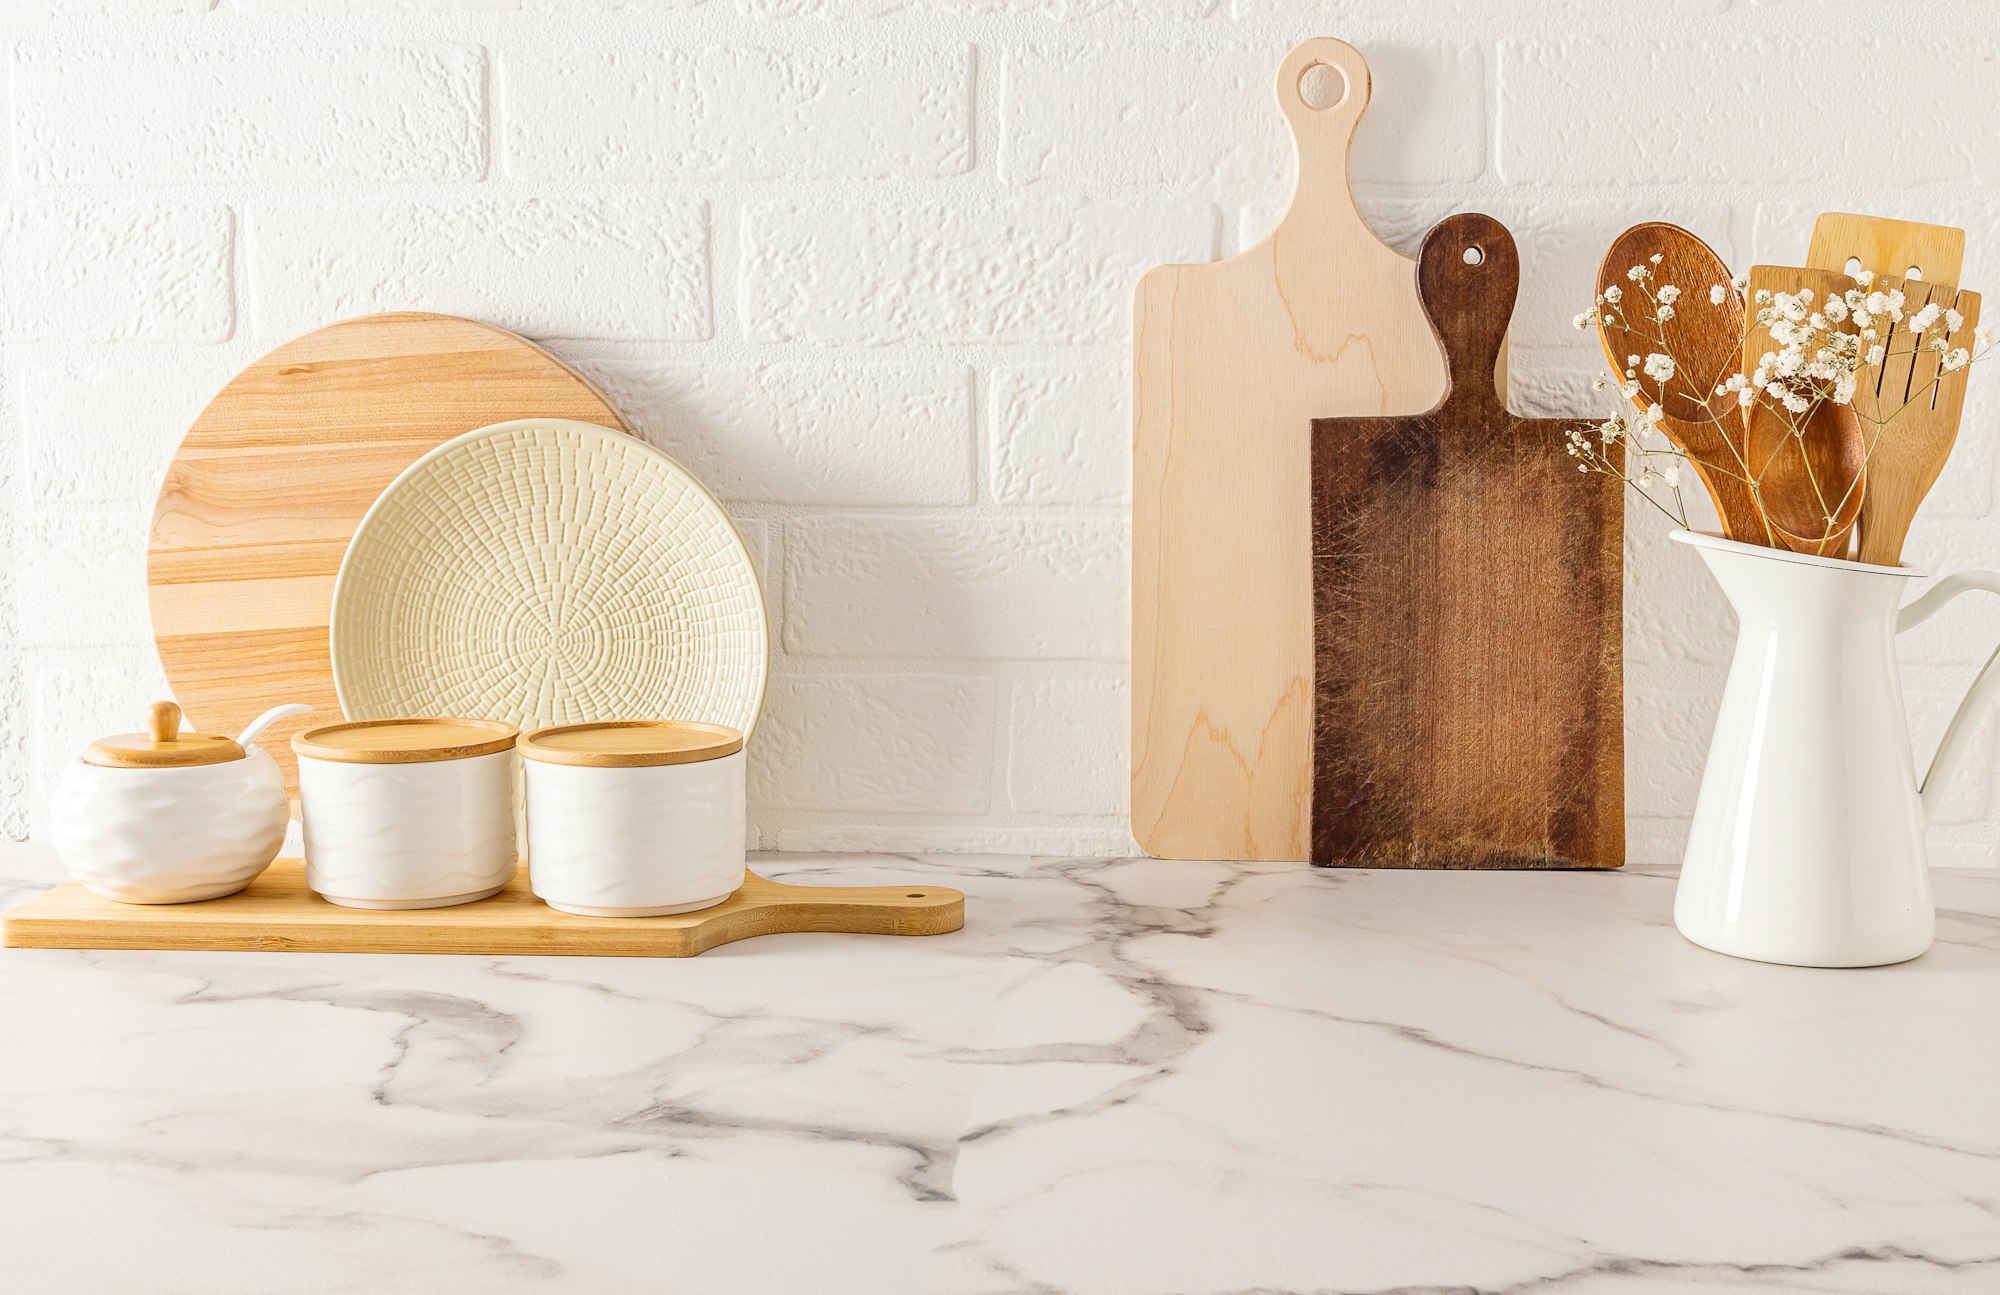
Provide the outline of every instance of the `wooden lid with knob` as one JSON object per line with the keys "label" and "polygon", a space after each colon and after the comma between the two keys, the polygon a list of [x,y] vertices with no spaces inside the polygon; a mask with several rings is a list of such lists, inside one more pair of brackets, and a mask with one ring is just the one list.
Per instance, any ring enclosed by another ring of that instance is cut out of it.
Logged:
{"label": "wooden lid with knob", "polygon": [[155,769],[215,765],[245,758],[244,748],[232,739],[221,736],[179,731],[183,713],[178,705],[169,701],[154,702],[149,708],[146,732],[109,736],[89,744],[82,758],[85,763],[99,767]]}

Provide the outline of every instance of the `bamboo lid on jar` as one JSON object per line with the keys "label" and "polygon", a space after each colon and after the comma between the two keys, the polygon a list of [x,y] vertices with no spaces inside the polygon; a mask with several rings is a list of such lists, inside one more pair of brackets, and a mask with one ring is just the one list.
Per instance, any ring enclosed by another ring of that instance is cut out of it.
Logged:
{"label": "bamboo lid on jar", "polygon": [[558,726],[538,730],[520,738],[519,749],[523,758],[543,763],[588,767],[640,767],[695,763],[728,756],[744,749],[743,733],[728,726],[689,721],[619,721]]}
{"label": "bamboo lid on jar", "polygon": [[179,731],[182,715],[181,707],[171,701],[161,701],[150,705],[146,732],[110,736],[90,743],[81,759],[89,765],[113,768],[171,768],[215,765],[242,759],[246,755],[243,746],[224,736]]}
{"label": "bamboo lid on jar", "polygon": [[489,720],[447,718],[416,718],[356,721],[319,727],[293,737],[292,748],[298,756],[334,762],[373,764],[410,764],[470,758],[503,752],[515,746],[519,730],[511,724]]}

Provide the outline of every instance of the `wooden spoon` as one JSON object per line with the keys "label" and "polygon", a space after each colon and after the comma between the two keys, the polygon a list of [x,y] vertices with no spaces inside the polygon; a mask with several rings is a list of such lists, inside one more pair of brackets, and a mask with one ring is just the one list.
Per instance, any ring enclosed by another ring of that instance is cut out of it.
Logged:
{"label": "wooden spoon", "polygon": [[[1757,493],[1764,515],[1784,547],[1797,552],[1844,558],[1865,496],[1868,438],[1853,408],[1821,400],[1804,413],[1798,436],[1793,434],[1793,421],[1762,395],[1746,409],[1748,455],[1759,484]],[[1830,271],[1788,267],[1760,266],[1751,269],[1742,354],[1742,372],[1753,372],[1764,353],[1779,350],[1767,327],[1757,324],[1757,296],[1762,291],[1793,293],[1810,287],[1815,307],[1854,282]]]}
{"label": "wooden spoon", "polygon": [[[1732,398],[1713,395],[1715,386],[1737,370],[1742,350],[1744,305],[1725,264],[1705,243],[1690,232],[1670,224],[1649,221],[1626,230],[1612,243],[1599,267],[1598,291],[1619,287],[1624,297],[1619,314],[1646,327],[1656,307],[1627,273],[1635,265],[1651,268],[1650,288],[1673,284],[1681,290],[1672,318],[1657,326],[1677,364],[1675,374],[1664,386],[1635,373],[1642,390],[1632,399],[1641,409],[1660,406],[1664,434],[1684,452],[1715,505],[1726,537],[1762,545],[1773,542],[1749,485],[1742,417]],[[1600,341],[1616,376],[1627,372],[1629,356],[1643,357],[1662,348],[1655,335],[1605,319],[1599,325]],[[1724,285],[1724,301],[1718,306],[1709,300],[1712,285]]]}
{"label": "wooden spoon", "polygon": [[[1910,351],[1914,336],[1905,330],[1894,337],[1896,351],[1876,370],[1866,370],[1854,401],[1867,438],[1874,441],[1866,492],[1859,521],[1859,561],[1885,565],[1898,565],[1912,519],[1938,478],[1954,446],[1970,369],[1941,373],[1941,355],[1929,349]],[[1921,309],[1928,301],[1958,310],[1964,317],[1961,327],[1947,338],[1951,346],[1971,348],[1980,310],[1979,293],[1905,280],[1906,313]]]}

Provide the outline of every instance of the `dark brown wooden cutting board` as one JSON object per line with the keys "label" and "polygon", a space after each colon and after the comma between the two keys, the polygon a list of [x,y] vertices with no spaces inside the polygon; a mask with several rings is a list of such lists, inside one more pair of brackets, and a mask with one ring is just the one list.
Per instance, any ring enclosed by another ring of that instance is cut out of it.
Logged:
{"label": "dark brown wooden cutting board", "polygon": [[1314,419],[1312,457],[1315,666],[1312,861],[1323,866],[1509,868],[1617,867],[1623,862],[1621,483],[1615,477],[1579,473],[1562,431],[1577,420],[1516,418],[1494,388],[1493,367],[1514,306],[1519,274],[1516,246],[1505,227],[1489,216],[1465,213],[1443,221],[1428,234],[1419,257],[1419,293],[1447,360],[1450,386],[1439,406],[1423,416]]}

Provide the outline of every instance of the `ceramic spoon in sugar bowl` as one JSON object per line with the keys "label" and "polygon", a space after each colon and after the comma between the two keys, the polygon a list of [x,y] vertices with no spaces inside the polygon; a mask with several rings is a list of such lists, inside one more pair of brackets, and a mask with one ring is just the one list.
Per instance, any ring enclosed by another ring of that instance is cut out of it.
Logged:
{"label": "ceramic spoon in sugar bowl", "polygon": [[[1660,350],[1662,341],[1677,363],[1672,377],[1663,384],[1634,372],[1640,389],[1632,399],[1642,409],[1659,406],[1662,432],[1685,453],[1716,508],[1724,533],[1730,538],[1761,545],[1771,542],[1762,515],[1746,481],[1745,437],[1740,413],[1730,398],[1714,395],[1716,386],[1737,370],[1742,344],[1743,303],[1722,260],[1697,236],[1672,224],[1649,222],[1627,229],[1608,249],[1597,276],[1599,296],[1615,290],[1621,299],[1599,321],[1599,337],[1615,377],[1634,367],[1628,361]],[[1669,320],[1656,321],[1658,303],[1648,296],[1667,284],[1681,289]],[[1628,277],[1633,266],[1647,266],[1651,277],[1641,282]],[[1716,285],[1723,287],[1722,303],[1710,299]]]}

